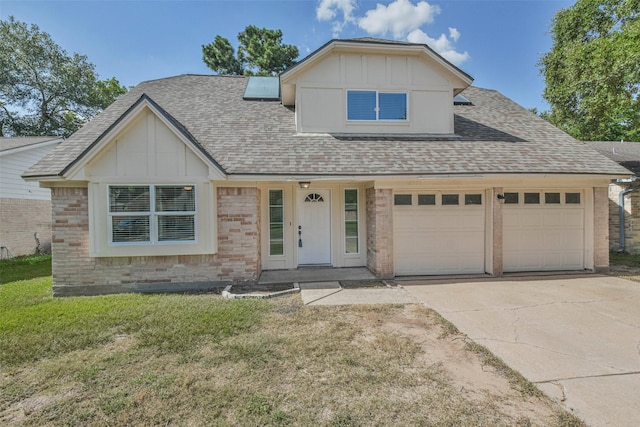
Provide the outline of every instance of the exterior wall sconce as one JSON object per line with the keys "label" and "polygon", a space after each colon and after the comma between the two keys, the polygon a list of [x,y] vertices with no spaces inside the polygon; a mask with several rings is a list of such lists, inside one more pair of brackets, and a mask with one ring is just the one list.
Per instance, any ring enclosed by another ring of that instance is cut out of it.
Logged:
{"label": "exterior wall sconce", "polygon": [[500,203],[504,203],[505,201],[505,196],[502,194],[497,194],[497,198],[499,202]]}
{"label": "exterior wall sconce", "polygon": [[308,181],[302,181],[300,182],[299,183],[299,187],[304,189],[309,188],[311,183]]}

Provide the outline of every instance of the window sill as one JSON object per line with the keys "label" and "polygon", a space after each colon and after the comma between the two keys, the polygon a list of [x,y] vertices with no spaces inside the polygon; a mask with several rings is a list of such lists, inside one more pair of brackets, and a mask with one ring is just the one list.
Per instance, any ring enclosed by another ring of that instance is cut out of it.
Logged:
{"label": "window sill", "polygon": [[168,256],[191,255],[208,255],[217,253],[216,248],[204,244],[192,243],[187,244],[121,244],[109,245],[91,252],[90,256],[95,258],[104,257],[118,257],[141,256]]}

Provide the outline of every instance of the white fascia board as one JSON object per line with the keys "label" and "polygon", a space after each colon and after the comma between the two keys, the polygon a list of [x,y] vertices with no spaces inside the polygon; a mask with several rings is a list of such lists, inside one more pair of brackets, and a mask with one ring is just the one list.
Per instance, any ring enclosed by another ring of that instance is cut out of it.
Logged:
{"label": "white fascia board", "polygon": [[45,176],[32,176],[22,177],[22,179],[28,182],[62,182],[66,181],[64,178],[57,175],[47,175]]}
{"label": "white fascia board", "polygon": [[622,175],[598,174],[562,174],[540,173],[521,173],[499,174],[471,173],[465,174],[427,174],[389,175],[307,175],[303,174],[289,175],[275,175],[231,174],[227,176],[227,180],[232,181],[275,182],[289,181],[287,182],[310,181],[403,181],[414,180],[426,183],[431,180],[448,179],[471,179],[476,180],[480,179],[490,181],[503,180],[507,181],[522,180],[561,180],[559,181],[580,180],[593,182],[596,181],[609,181],[620,178]]}

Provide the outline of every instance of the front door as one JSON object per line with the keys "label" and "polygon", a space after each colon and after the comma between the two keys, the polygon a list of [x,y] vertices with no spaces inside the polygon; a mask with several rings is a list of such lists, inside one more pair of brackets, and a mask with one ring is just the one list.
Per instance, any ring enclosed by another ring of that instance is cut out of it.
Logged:
{"label": "front door", "polygon": [[298,191],[298,198],[297,202],[298,210],[298,265],[331,264],[331,221],[330,190],[304,189]]}

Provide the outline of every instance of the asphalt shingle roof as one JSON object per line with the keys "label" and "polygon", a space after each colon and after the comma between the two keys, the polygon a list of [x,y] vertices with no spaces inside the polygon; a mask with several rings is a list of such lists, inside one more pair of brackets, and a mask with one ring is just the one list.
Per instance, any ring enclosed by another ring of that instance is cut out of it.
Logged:
{"label": "asphalt shingle roof", "polygon": [[594,149],[633,172],[636,176],[640,176],[640,142],[605,141],[589,141],[584,144]]}
{"label": "asphalt shingle roof", "polygon": [[35,137],[0,137],[0,151],[5,151],[23,147],[41,143],[56,140],[60,140],[63,138],[55,136],[39,136]]}
{"label": "asphalt shingle roof", "polygon": [[298,175],[360,175],[516,173],[604,174],[629,174],[621,166],[569,136],[496,91],[471,87],[462,93],[474,104],[454,106],[456,137],[440,137],[432,135],[403,136],[361,135],[297,134],[292,110],[275,101],[251,101],[242,99],[247,82],[247,77],[226,76],[182,75],[143,83],[131,90],[69,138],[57,146],[55,150],[27,172],[28,176],[60,175],[73,162],[144,94],[150,98],[185,129],[202,148],[229,174]]}

